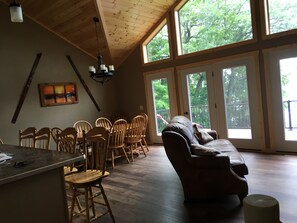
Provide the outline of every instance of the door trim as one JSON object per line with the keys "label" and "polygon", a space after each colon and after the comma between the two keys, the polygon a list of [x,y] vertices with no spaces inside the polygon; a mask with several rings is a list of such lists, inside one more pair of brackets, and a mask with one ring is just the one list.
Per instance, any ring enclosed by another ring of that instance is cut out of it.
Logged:
{"label": "door trim", "polygon": [[[265,75],[267,96],[267,109],[270,143],[270,151],[275,152],[275,151],[290,152],[296,152],[297,139],[294,141],[285,140],[283,117],[277,117],[276,118],[277,114],[282,114],[283,110],[273,102],[279,99],[279,97],[282,98],[280,79],[280,69],[278,61],[286,58],[297,57],[297,44],[293,44],[288,46],[276,47],[277,48],[263,50]],[[275,82],[278,82],[276,87],[274,86]],[[277,98],[275,98],[276,94],[277,90]]]}
{"label": "door trim", "polygon": [[176,116],[178,113],[176,90],[174,74],[174,68],[166,68],[168,69],[163,69],[149,72],[145,72],[143,73],[144,79],[145,93],[146,99],[146,103],[148,115],[149,141],[153,143],[162,143],[162,141],[161,137],[156,134],[157,133],[156,126],[156,122],[154,100],[152,96],[152,90],[151,81],[160,78],[167,78],[168,82],[168,92],[169,96],[170,112],[171,117]]}
{"label": "door trim", "polygon": [[[231,138],[229,139],[236,147],[243,148],[259,150],[264,150],[265,146],[264,133],[264,129],[263,116],[262,105],[261,88],[259,70],[259,51],[255,51],[245,54],[235,55],[230,57],[226,57],[214,60],[206,61],[199,63],[194,63],[187,66],[181,66],[177,67],[178,79],[178,88],[180,97],[182,98],[182,92],[183,74],[185,70],[189,71],[193,69],[201,71],[204,66],[204,71],[211,72],[220,73],[220,69],[231,66],[230,64],[238,65],[243,64],[241,61],[245,62],[247,69],[247,76],[249,72],[255,75],[248,76],[248,87],[252,86],[254,88],[249,90],[249,99],[255,100],[253,104],[250,103],[251,124],[252,134],[252,139],[235,139]],[[221,91],[221,89],[217,87],[218,83],[214,83],[218,81],[213,79],[208,85],[213,87],[212,92],[208,91],[209,101],[213,99],[214,104],[209,104],[210,115],[211,121],[211,127],[217,131],[221,132],[221,138],[226,138],[227,136],[226,131],[222,130],[222,125],[218,119],[218,113],[226,108],[215,109],[215,103],[218,107],[223,106],[224,102],[222,101],[215,101],[218,100],[214,95],[219,93],[214,91]],[[184,108],[185,102],[182,100],[180,100],[180,109],[184,114]],[[256,118],[251,115],[256,112]],[[207,67],[211,67],[210,71]],[[257,106],[253,106],[255,102]],[[251,68],[253,70],[248,70]]]}

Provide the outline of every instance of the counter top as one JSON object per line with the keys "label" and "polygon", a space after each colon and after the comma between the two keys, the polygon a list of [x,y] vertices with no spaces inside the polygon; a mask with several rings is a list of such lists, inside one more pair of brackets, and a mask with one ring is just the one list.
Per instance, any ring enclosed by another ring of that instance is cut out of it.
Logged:
{"label": "counter top", "polygon": [[[37,174],[43,172],[57,168],[61,167],[68,164],[83,160],[84,158],[83,154],[74,154],[50,150],[30,148],[13,145],[8,145],[4,144],[0,146],[0,153],[5,153],[13,158],[2,163],[0,163],[0,185],[8,183],[14,181]],[[26,165],[15,167],[15,163],[18,163],[23,161]]]}

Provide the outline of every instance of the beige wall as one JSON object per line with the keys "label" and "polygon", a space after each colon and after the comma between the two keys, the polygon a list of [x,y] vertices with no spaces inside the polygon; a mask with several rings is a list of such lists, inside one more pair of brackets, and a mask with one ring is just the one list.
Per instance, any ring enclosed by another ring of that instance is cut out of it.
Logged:
{"label": "beige wall", "polygon": [[[105,85],[103,86],[90,79],[88,75],[88,65],[96,65],[96,60],[83,53],[66,42],[25,17],[23,24],[16,24],[10,22],[9,10],[7,6],[0,2],[0,104],[1,108],[0,121],[0,137],[5,143],[14,144],[18,144],[18,130],[23,129],[29,126],[34,126],[38,128],[46,126],[64,128],[68,126],[72,126],[75,121],[83,119],[93,123],[98,116],[105,116],[109,117],[113,112],[117,110],[117,103],[114,88],[116,77]],[[38,83],[53,83],[56,82],[73,82],[77,83],[79,102],[78,104],[47,107],[41,107],[40,103],[38,87]],[[36,56],[40,51],[42,55],[23,105],[15,125],[11,121],[22,91],[32,67],[34,61]],[[102,111],[99,113],[77,77],[65,55],[70,55]]]}
{"label": "beige wall", "polygon": [[[138,46],[125,61],[117,71],[118,78],[117,81],[117,94],[121,96],[117,98],[120,110],[118,111],[125,113],[130,119],[134,116],[142,112],[147,112],[146,105],[146,100],[145,96],[144,83],[142,71],[142,62],[140,53],[140,49]],[[140,106],[143,106],[143,110],[140,110]]]}

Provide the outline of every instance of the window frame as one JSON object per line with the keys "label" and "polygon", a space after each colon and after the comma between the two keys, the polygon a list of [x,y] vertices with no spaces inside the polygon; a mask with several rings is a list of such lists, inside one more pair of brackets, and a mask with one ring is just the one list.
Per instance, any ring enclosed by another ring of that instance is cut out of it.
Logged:
{"label": "window frame", "polygon": [[260,5],[260,14],[261,20],[260,18],[261,26],[261,31],[262,39],[265,40],[272,39],[280,37],[286,36],[297,33],[297,28],[289,30],[271,34],[269,34],[270,30],[269,29],[270,25],[269,24],[270,22],[268,18],[268,1],[270,0],[263,0],[259,1]]}
{"label": "window frame", "polygon": [[189,1],[187,0],[182,0],[181,2],[174,7],[174,24],[176,32],[175,36],[176,40],[176,50],[177,48],[176,57],[179,58],[184,58],[191,57],[197,55],[204,55],[207,53],[221,51],[227,49],[240,47],[239,46],[247,45],[252,43],[256,43],[258,41],[257,37],[258,37],[257,33],[256,18],[256,14],[255,5],[257,0],[249,0],[250,2],[251,16],[251,24],[252,28],[253,38],[248,40],[238,42],[224,45],[213,48],[203,50],[190,53],[186,54],[182,54],[182,50],[180,34],[180,28],[179,24],[180,24],[179,20],[178,11]]}
{"label": "window frame", "polygon": [[[167,61],[172,60],[173,56],[172,49],[172,45],[170,28],[169,26],[168,19],[167,17],[161,21],[145,39],[142,43],[141,46],[142,46],[141,49],[143,65],[149,65],[158,63],[162,63],[165,61]],[[148,61],[147,46],[162,29],[166,24],[167,26],[168,37],[169,51],[169,58],[159,60],[155,61]]]}

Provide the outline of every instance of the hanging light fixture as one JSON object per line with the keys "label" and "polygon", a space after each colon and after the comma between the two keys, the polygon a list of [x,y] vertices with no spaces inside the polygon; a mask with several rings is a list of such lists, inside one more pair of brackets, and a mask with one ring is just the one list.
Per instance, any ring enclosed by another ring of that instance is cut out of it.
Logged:
{"label": "hanging light fixture", "polygon": [[96,34],[98,51],[98,60],[97,69],[93,66],[89,66],[89,69],[90,77],[97,82],[103,84],[110,80],[113,76],[114,72],[114,65],[110,65],[108,66],[103,63],[102,56],[100,53],[99,47],[98,28],[99,19],[96,17],[93,18],[95,24]]}
{"label": "hanging light fixture", "polygon": [[11,22],[18,23],[22,23],[23,21],[23,17],[21,5],[14,0],[9,6],[10,10]]}

